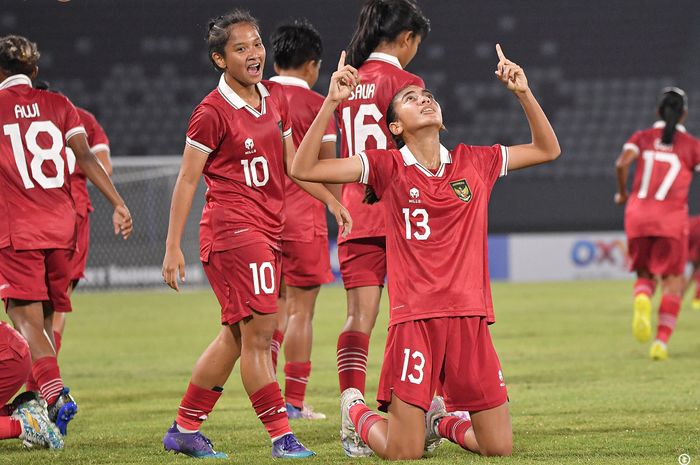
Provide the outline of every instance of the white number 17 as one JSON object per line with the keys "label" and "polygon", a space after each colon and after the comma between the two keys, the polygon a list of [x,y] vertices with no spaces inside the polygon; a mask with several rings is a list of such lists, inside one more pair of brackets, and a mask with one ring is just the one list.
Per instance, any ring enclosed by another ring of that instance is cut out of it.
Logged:
{"label": "white number 17", "polygon": [[644,165],[641,182],[637,197],[641,199],[647,198],[653,170],[653,166],[655,162],[666,163],[670,165],[669,169],[660,185],[655,193],[654,198],[659,201],[663,201],[666,197],[681,168],[681,164],[677,155],[673,153],[650,151],[643,151]]}

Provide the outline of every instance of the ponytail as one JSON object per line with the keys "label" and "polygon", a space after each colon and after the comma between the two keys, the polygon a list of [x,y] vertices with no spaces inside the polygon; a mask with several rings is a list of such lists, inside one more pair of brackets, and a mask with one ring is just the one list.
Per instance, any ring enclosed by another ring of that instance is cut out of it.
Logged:
{"label": "ponytail", "polygon": [[348,46],[347,63],[358,69],[382,42],[391,42],[397,38],[399,34],[405,31],[409,31],[422,38],[426,38],[430,30],[430,22],[423,14],[413,0],[367,0],[363,6],[359,16],[355,32]]}
{"label": "ponytail", "polygon": [[684,91],[676,87],[664,88],[662,94],[663,96],[659,105],[658,110],[659,115],[665,123],[662,135],[661,142],[667,145],[672,145],[676,130],[676,126],[687,109],[687,97]]}

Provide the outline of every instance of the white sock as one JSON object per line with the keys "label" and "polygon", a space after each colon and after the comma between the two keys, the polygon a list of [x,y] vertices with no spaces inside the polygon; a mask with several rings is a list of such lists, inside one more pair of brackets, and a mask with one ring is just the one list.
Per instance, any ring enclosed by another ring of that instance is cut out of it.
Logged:
{"label": "white sock", "polygon": [[186,429],[177,424],[176,423],[176,427],[179,432],[182,433],[190,434],[198,432],[200,430],[192,430]]}

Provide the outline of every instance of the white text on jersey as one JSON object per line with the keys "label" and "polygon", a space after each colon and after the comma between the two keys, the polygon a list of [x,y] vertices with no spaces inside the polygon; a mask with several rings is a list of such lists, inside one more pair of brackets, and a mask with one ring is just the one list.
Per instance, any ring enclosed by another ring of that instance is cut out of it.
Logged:
{"label": "white text on jersey", "polygon": [[374,97],[375,89],[375,83],[370,83],[368,84],[362,84],[358,85],[348,99],[348,100],[363,99],[371,99]]}
{"label": "white text on jersey", "polygon": [[35,118],[40,116],[39,108],[38,103],[34,103],[30,105],[15,105],[14,111],[15,113],[15,118]]}

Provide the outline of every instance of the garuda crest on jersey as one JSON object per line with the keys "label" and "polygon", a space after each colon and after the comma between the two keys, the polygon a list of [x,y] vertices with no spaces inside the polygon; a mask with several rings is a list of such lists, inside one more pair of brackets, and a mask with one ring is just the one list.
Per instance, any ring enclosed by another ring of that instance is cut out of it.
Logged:
{"label": "garuda crest on jersey", "polygon": [[472,193],[470,187],[465,179],[461,179],[461,180],[450,182],[451,187],[459,199],[467,203],[472,199]]}

